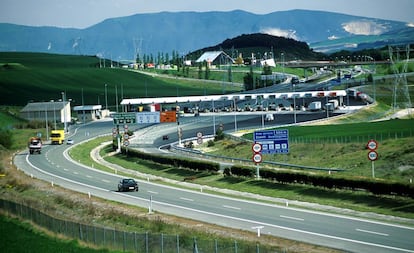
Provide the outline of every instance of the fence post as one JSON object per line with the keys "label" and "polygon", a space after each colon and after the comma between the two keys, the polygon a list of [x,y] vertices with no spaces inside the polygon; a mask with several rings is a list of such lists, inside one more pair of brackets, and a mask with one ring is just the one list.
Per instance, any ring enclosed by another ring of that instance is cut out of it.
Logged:
{"label": "fence post", "polygon": [[179,253],[180,249],[179,235],[177,233],[176,238],[177,252],[178,253]]}
{"label": "fence post", "polygon": [[145,239],[146,249],[146,253],[149,253],[148,236],[148,232],[146,232],[146,233],[145,237],[146,235]]}
{"label": "fence post", "polygon": [[163,238],[163,233],[161,233],[160,237],[161,235],[160,241],[161,239],[161,253],[163,253],[163,248],[164,244],[163,246],[164,240],[163,242],[164,236]]}

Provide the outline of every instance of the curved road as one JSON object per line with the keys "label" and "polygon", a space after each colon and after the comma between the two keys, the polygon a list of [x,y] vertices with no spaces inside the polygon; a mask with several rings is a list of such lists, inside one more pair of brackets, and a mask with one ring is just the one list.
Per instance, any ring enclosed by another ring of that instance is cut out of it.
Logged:
{"label": "curved road", "polygon": [[[220,225],[255,232],[257,227],[261,227],[261,233],[327,246],[353,252],[414,252],[414,228],[326,213],[303,210],[296,208],[287,207],[214,195],[196,191],[162,185],[140,180],[140,192],[119,193],[115,191],[120,177],[116,175],[99,171],[71,160],[67,155],[68,145],[54,146],[46,145],[41,155],[28,155],[27,151],[16,155],[14,161],[17,167],[23,170],[31,176],[51,182],[51,186],[57,185],[95,196],[147,208],[151,206],[152,210]],[[76,129],[75,134],[71,137],[77,143],[97,135],[110,133],[113,127],[112,120],[85,125]],[[193,137],[195,132],[200,130],[202,126],[212,131],[213,127],[206,127],[205,118],[196,118],[182,119],[180,126],[184,128],[184,138]],[[152,135],[161,136],[164,131],[173,135],[170,131],[176,131],[176,124],[164,127],[158,126],[156,134],[144,129],[148,138]],[[252,124],[256,124],[261,117],[248,116],[244,118],[240,116],[240,128]],[[234,116],[220,118],[227,129],[232,129]],[[147,140],[146,144],[163,143],[159,137],[155,141]],[[147,139],[141,136],[141,140]]]}

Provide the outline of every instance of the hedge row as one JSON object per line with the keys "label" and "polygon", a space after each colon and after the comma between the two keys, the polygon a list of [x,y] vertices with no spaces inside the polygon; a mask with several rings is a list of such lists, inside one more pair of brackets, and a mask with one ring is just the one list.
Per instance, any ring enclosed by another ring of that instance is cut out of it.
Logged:
{"label": "hedge row", "polygon": [[[264,179],[278,182],[284,184],[303,184],[332,189],[359,190],[364,190],[379,195],[393,195],[404,196],[414,198],[414,186],[410,184],[406,184],[397,182],[391,182],[366,179],[356,179],[314,174],[309,174],[275,170],[262,168],[260,171],[260,177]],[[233,176],[250,177],[256,177],[256,168],[239,166],[232,166],[228,174]]]}
{"label": "hedge row", "polygon": [[[160,155],[153,154],[141,152],[137,150],[132,150],[128,149],[128,156],[135,157],[145,160],[149,160],[156,163],[163,164],[167,164],[176,167],[184,167],[192,170],[207,171],[211,171],[215,172],[219,171],[220,167],[221,166],[217,163],[204,161],[200,160],[188,159],[179,157]],[[126,155],[126,149],[122,147],[122,153]]]}

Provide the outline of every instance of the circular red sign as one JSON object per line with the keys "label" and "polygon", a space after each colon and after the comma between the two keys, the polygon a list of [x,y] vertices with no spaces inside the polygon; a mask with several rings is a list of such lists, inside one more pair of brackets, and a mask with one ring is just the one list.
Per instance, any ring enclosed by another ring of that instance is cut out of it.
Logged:
{"label": "circular red sign", "polygon": [[252,145],[252,149],[254,153],[260,153],[262,150],[262,145],[259,143],[255,143]]}
{"label": "circular red sign", "polygon": [[253,155],[253,159],[252,160],[256,163],[261,163],[262,161],[262,155],[260,153],[256,153]]}
{"label": "circular red sign", "polygon": [[378,153],[376,151],[372,150],[373,151],[368,152],[368,159],[372,161],[374,161],[378,159]]}
{"label": "circular red sign", "polygon": [[378,144],[375,140],[371,140],[369,141],[368,141],[367,145],[368,149],[372,150],[376,150],[378,146]]}

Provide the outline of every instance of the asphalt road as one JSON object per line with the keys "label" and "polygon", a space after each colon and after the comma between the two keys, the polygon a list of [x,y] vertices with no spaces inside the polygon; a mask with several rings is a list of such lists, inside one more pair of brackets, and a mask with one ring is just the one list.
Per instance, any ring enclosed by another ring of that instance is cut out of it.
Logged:
{"label": "asphalt road", "polygon": [[[66,151],[70,146],[65,145],[57,146],[46,145],[41,155],[28,155],[27,151],[16,155],[14,161],[18,168],[35,177],[51,182],[51,187],[57,185],[90,195],[143,207],[156,211],[239,229],[256,232],[257,227],[261,227],[261,233],[327,246],[353,252],[414,252],[414,228],[367,220],[326,213],[303,210],[286,206],[282,206],[218,196],[196,191],[182,189],[179,184],[175,187],[165,186],[139,179],[140,187],[140,192],[120,193],[116,191],[119,175],[104,173],[84,165],[79,164],[69,158]],[[77,143],[97,135],[110,133],[113,127],[112,122],[107,121],[81,126],[71,138]],[[206,134],[214,128],[204,121],[211,122],[211,119],[195,118],[183,119],[179,126],[184,129],[184,138],[191,137],[204,125]],[[143,145],[156,145],[163,142],[160,138],[156,139],[150,138],[163,135],[163,130],[173,136],[177,125],[166,125],[166,131],[160,124],[156,131],[152,130],[141,138]],[[256,124],[260,116],[240,116],[239,127]],[[220,118],[226,130],[234,126],[234,116]],[[292,119],[292,115],[285,115],[289,117]]]}

